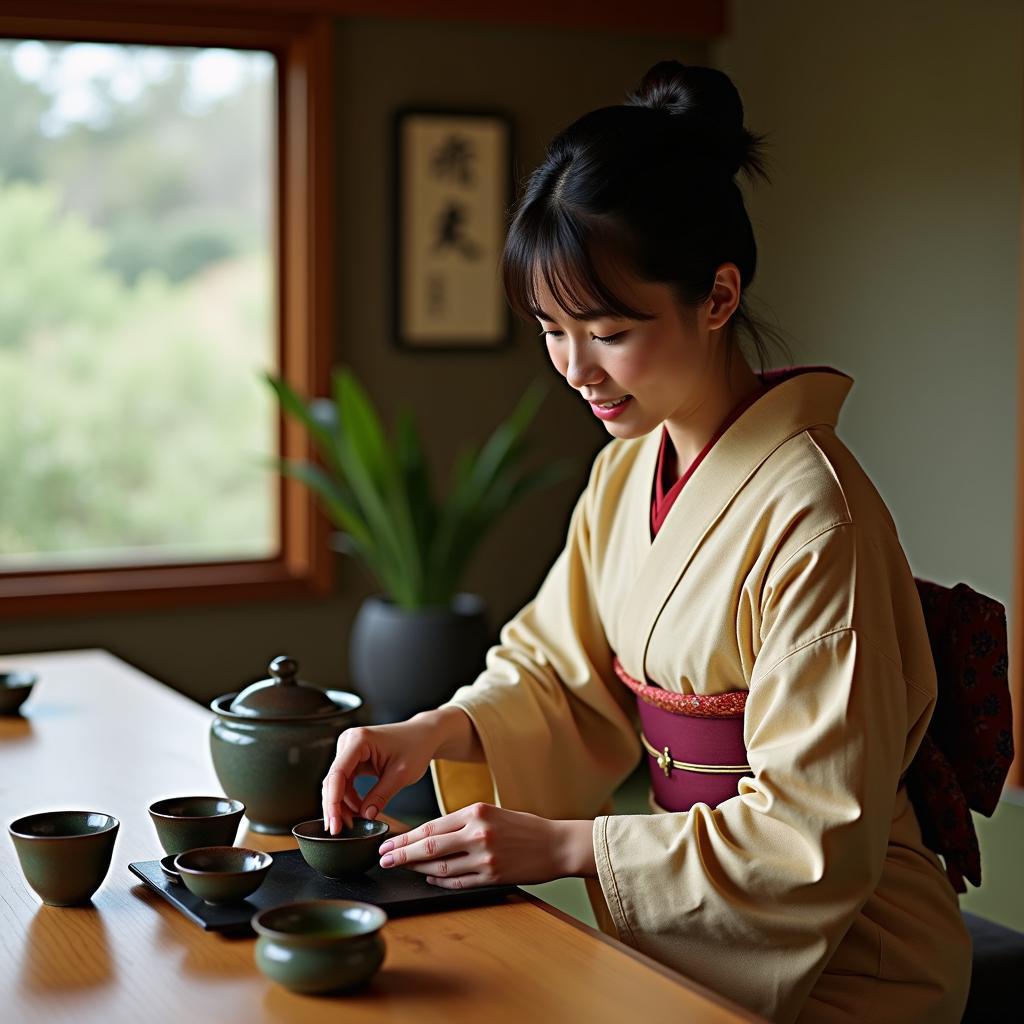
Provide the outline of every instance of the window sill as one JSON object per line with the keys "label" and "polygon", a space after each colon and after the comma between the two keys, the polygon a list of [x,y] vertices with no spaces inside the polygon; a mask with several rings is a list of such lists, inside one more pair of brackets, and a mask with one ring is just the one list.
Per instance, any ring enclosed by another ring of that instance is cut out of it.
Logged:
{"label": "window sill", "polygon": [[72,613],[78,615],[200,605],[228,604],[301,598],[317,599],[331,595],[333,588],[332,555],[325,549],[322,554],[305,566],[290,566],[282,559],[264,561],[80,570],[46,573],[29,573],[0,576],[0,618],[41,617]]}

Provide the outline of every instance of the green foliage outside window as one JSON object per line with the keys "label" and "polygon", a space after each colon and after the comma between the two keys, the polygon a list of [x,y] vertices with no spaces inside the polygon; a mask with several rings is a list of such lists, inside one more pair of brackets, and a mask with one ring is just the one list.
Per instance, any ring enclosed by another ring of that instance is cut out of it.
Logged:
{"label": "green foliage outside window", "polygon": [[[268,242],[272,89],[269,75],[252,76],[233,92],[191,113],[186,55],[200,51],[161,51],[175,57],[130,100],[114,98],[116,75],[131,65],[126,47],[113,47],[122,65],[95,79],[95,117],[55,126],[56,93],[44,76],[35,82],[16,73],[15,42],[0,41],[0,109],[7,111],[0,139],[0,490],[0,569],[30,567],[48,562],[103,563],[269,556],[276,536],[274,482],[265,471],[265,456],[274,450],[275,405],[260,377],[272,364],[274,277]],[[46,44],[52,72],[63,44]]]}

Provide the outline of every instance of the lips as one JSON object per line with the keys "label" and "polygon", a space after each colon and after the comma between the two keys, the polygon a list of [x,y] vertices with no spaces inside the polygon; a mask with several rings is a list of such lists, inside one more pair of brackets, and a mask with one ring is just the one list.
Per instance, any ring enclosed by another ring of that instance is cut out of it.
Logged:
{"label": "lips", "polygon": [[627,395],[610,407],[605,407],[595,402],[590,402],[591,408],[594,415],[603,420],[613,420],[624,414],[630,407],[632,396]]}
{"label": "lips", "polygon": [[589,400],[592,405],[599,407],[611,407],[624,401],[633,396],[625,395],[615,399]]}

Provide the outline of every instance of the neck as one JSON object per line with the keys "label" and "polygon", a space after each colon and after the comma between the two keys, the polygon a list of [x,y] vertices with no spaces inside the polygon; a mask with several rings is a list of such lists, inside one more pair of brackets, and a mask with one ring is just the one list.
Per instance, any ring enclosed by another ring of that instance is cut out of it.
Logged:
{"label": "neck", "polygon": [[765,387],[738,352],[727,374],[721,373],[713,377],[710,386],[706,388],[697,404],[666,419],[664,424],[677,454],[677,476],[681,476],[714,435],[733,409],[752,393],[763,391]]}

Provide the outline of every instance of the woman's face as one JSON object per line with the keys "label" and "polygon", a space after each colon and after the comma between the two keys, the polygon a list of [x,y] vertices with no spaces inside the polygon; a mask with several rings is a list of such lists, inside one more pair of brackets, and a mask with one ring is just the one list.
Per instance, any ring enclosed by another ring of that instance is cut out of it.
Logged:
{"label": "woman's face", "polygon": [[[668,285],[648,282],[604,270],[603,280],[632,307],[655,315],[653,320],[631,320],[613,316],[578,322],[559,307],[540,274],[536,290],[540,308],[550,319],[538,317],[550,358],[557,369],[603,421],[608,432],[623,439],[642,436],[668,420],[684,420],[701,405],[711,383],[723,373],[715,358],[720,333],[713,329],[727,321],[739,300],[738,271],[733,264],[722,264],[712,295],[698,308],[688,312],[676,300]],[[735,270],[735,302],[722,304],[723,290],[727,297]],[[620,406],[606,410],[599,406],[629,396]]]}

